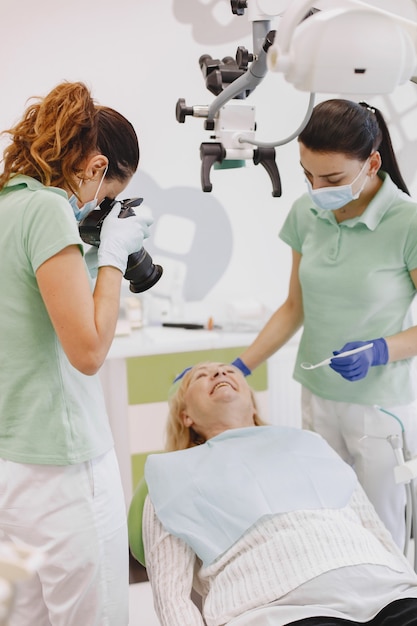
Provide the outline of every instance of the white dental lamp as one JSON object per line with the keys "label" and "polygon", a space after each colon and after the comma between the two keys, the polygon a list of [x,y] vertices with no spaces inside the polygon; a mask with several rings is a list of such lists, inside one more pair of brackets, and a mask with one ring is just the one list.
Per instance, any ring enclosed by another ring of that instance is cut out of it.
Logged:
{"label": "white dental lamp", "polygon": [[331,10],[319,10],[307,19],[302,19],[311,8],[320,5],[313,0],[293,1],[283,13],[275,39],[267,54],[267,66],[270,71],[282,72],[288,82],[300,91],[349,94],[390,94],[394,89],[417,75],[417,23],[359,1],[333,2]]}

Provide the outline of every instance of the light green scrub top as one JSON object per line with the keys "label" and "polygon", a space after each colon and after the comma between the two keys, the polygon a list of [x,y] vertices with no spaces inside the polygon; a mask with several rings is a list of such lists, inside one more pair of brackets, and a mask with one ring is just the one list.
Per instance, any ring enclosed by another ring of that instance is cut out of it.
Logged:
{"label": "light green scrub top", "polygon": [[371,367],[366,377],[359,381],[348,381],[327,366],[308,371],[299,367],[302,362],[316,363],[330,356],[350,341],[366,341],[395,334],[412,325],[410,307],[416,292],[409,272],[417,267],[417,205],[392,182],[388,174],[380,172],[383,184],[362,215],[338,224],[332,211],[316,209],[307,193],[295,202],[280,232],[280,238],[302,255],[299,274],[302,291],[304,314],[304,325],[294,369],[294,378],[316,395],[329,400],[370,405],[377,404],[385,407],[406,404],[416,397],[411,360],[404,360],[383,366]]}
{"label": "light green scrub top", "polygon": [[59,189],[46,187],[32,178],[18,175],[0,193],[0,249],[1,253],[0,298],[0,457],[21,463],[65,465],[82,462],[103,454],[112,447],[113,442],[98,376],[84,376],[70,364],[55,333],[40,293],[35,274],[41,264],[69,245],[77,245],[83,250],[77,224],[65,192]]}

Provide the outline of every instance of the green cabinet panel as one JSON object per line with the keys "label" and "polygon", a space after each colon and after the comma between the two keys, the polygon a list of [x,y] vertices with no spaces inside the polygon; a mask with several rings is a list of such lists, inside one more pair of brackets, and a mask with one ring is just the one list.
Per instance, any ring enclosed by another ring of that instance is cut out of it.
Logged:
{"label": "green cabinet panel", "polygon": [[[228,363],[232,362],[238,355],[242,353],[245,347],[235,347],[192,351],[187,352],[131,357],[127,359],[128,401],[130,405],[167,401],[168,392],[175,377],[185,368],[203,361],[212,361]],[[254,391],[265,391],[267,387],[267,365],[263,364],[255,370],[248,380]]]}

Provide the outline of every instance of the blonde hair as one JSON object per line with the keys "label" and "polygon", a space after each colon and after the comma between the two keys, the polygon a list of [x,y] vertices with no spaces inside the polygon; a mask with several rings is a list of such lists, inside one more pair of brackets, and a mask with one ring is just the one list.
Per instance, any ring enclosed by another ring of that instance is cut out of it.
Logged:
{"label": "blonde hair", "polygon": [[21,120],[13,127],[2,132],[11,136],[11,144],[3,151],[3,171],[0,177],[0,190],[14,174],[23,174],[36,179],[46,186],[66,187],[76,194],[78,186],[75,182],[76,173],[82,171],[83,161],[91,154],[95,152],[102,154],[108,158],[107,178],[123,181],[136,171],[139,161],[139,148],[137,136],[130,122],[119,113],[107,107],[96,105],[86,85],[80,82],[71,83],[63,82],[54,88],[47,96],[40,98],[27,108]]}
{"label": "blonde hair", "polygon": [[[191,380],[194,367],[200,367],[206,363],[199,363],[185,373],[182,379],[175,383],[169,395],[168,402],[169,411],[168,416],[165,437],[165,451],[175,451],[190,448],[205,443],[205,438],[199,434],[191,427],[190,428],[184,425],[181,415],[185,408],[185,395]],[[254,426],[262,426],[266,424],[259,415],[258,409],[255,397],[254,390],[250,388],[254,412]]]}

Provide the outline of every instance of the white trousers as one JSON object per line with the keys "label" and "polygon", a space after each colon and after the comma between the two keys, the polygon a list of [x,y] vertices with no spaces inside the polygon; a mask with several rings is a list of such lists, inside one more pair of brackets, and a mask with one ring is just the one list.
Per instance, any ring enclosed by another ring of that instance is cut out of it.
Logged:
{"label": "white trousers", "polygon": [[128,626],[128,593],[129,585],[128,546],[125,504],[117,460],[113,449],[100,458],[77,465],[60,466],[21,464],[0,459],[0,527],[6,539],[27,544],[44,551],[44,561],[35,576],[17,585],[15,603],[10,620],[10,626]]}
{"label": "white trousers", "polygon": [[[320,433],[338,454],[354,468],[360,482],[379,516],[392,535],[399,548],[404,549],[405,531],[405,489],[403,485],[396,485],[394,477],[394,468],[397,463],[395,458],[393,449],[387,438],[392,435],[401,434],[401,424],[393,417],[372,406],[346,403],[327,400],[313,394],[303,386],[302,391],[302,427]],[[409,405],[389,407],[381,407],[397,416],[404,426],[406,442],[409,454],[413,457],[417,455],[417,402]]]}

